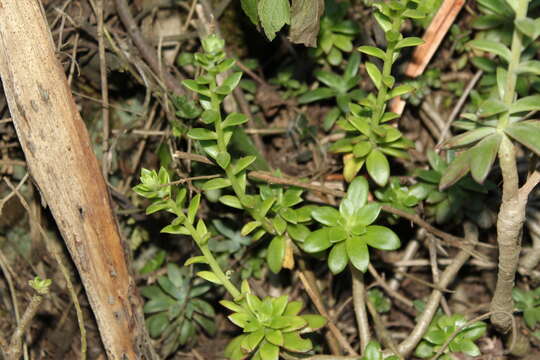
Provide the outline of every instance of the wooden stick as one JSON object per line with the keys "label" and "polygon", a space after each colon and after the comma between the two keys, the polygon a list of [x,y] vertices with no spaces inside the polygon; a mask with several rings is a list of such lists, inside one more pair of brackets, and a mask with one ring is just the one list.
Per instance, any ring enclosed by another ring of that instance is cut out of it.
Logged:
{"label": "wooden stick", "polygon": [[[405,75],[414,78],[420,76],[428,65],[457,16],[465,3],[465,0],[444,0],[444,1],[428,27],[423,37],[424,44],[416,47],[411,59],[406,68]],[[391,101],[391,111],[401,115],[403,113],[406,103],[401,98],[397,97]]]}
{"label": "wooden stick", "polygon": [[48,25],[40,9],[40,2],[33,0],[0,0],[0,74],[13,122],[26,158],[28,168],[44,199],[50,208],[82,280],[91,306],[94,312],[106,352],[109,359],[156,359],[147,334],[141,309],[142,301],[139,296],[133,279],[129,271],[123,244],[112,210],[107,187],[90,142],[87,130],[78,112],[62,67],[57,58]]}

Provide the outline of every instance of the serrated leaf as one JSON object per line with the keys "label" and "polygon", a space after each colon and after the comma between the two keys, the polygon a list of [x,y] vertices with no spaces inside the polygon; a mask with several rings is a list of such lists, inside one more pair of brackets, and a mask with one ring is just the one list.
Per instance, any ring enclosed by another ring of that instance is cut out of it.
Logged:
{"label": "serrated leaf", "polygon": [[499,147],[502,137],[500,134],[493,134],[485,138],[468,151],[470,151],[470,166],[471,174],[475,181],[481,184],[484,182],[496,158]]}
{"label": "serrated leaf", "polygon": [[468,45],[478,50],[489,52],[499,56],[507,62],[510,62],[511,54],[510,50],[503,44],[501,43],[489,40],[473,40],[468,43]]}
{"label": "serrated leaf", "polygon": [[260,21],[265,33],[269,40],[273,40],[275,37],[277,32],[286,24],[290,24],[290,5],[289,0],[259,0],[258,5],[258,12]]}

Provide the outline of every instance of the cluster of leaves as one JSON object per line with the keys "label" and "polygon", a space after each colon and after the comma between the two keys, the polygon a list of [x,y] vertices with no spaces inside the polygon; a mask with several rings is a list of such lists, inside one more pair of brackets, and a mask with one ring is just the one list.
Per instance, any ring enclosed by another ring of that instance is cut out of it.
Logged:
{"label": "cluster of leaves", "polygon": [[[481,354],[479,349],[475,343],[475,341],[482,337],[486,332],[487,327],[485,323],[480,321],[469,324],[464,316],[459,314],[450,316],[444,315],[440,315],[434,318],[422,340],[417,347],[415,351],[415,355],[421,358],[431,358],[440,350],[443,345],[447,345],[439,359],[444,360],[454,360],[452,353],[463,353],[475,357]],[[445,343],[452,339],[448,344]]]}
{"label": "cluster of leaves", "polygon": [[385,313],[389,311],[391,307],[391,303],[390,299],[386,296],[384,294],[381,290],[377,289],[370,289],[367,294],[368,298],[371,303],[375,308],[377,312],[381,313]]}
{"label": "cluster of leaves", "polygon": [[323,70],[315,70],[314,75],[320,83],[326,86],[321,86],[316,89],[308,91],[298,98],[299,104],[305,104],[327,99],[334,98],[336,102],[337,106],[328,112],[324,120],[323,127],[326,131],[330,130],[336,121],[340,116],[349,112],[349,103],[352,101],[360,101],[365,95],[364,91],[357,88],[359,83],[360,78],[358,72],[360,61],[360,55],[357,53],[353,53],[348,60],[345,70],[342,76],[331,71]]}
{"label": "cluster of leaves", "polygon": [[[500,150],[508,153],[513,147],[512,140],[516,141],[536,154],[540,154],[540,122],[536,120],[527,120],[527,113],[540,110],[540,95],[536,94],[525,96],[515,99],[515,90],[518,83],[519,76],[523,74],[540,75],[540,61],[530,59],[533,54],[526,51],[527,47],[535,41],[540,35],[540,23],[526,16],[527,9],[521,9],[517,15],[517,3],[494,0],[482,1],[483,6],[497,14],[503,8],[510,8],[511,12],[516,13],[514,23],[516,29],[515,34],[518,41],[513,41],[512,52],[505,44],[495,40],[487,39],[480,39],[472,40],[469,44],[473,49],[490,53],[500,58],[499,64],[488,61],[482,62],[495,67],[496,92],[481,103],[476,113],[464,114],[466,120],[457,123],[465,132],[450,139],[445,144],[446,148],[453,149],[465,149],[450,165],[441,180],[440,185],[441,189],[449,187],[470,172],[473,178],[479,183],[483,183],[487,177]],[[505,63],[509,66],[498,66]],[[497,9],[499,5],[503,6]]]}
{"label": "cluster of leaves", "polygon": [[[411,187],[410,194],[416,198],[425,202],[425,214],[439,224],[445,224],[451,220],[460,223],[464,216],[474,221],[482,228],[488,228],[493,225],[494,220],[491,212],[489,208],[485,206],[486,196],[489,190],[493,190],[496,186],[488,181],[482,185],[478,184],[469,176],[463,178],[451,186],[441,191],[438,187],[442,177],[448,168],[448,162],[435,152],[431,150],[427,152],[428,161],[431,167],[431,170],[416,169],[414,174],[419,182]],[[451,160],[453,156],[452,152],[447,152],[447,158]]]}
{"label": "cluster of leaves", "polygon": [[358,25],[354,22],[346,18],[349,6],[348,2],[343,1],[337,2],[334,0],[325,0],[325,13],[320,23],[320,29],[318,38],[319,42],[317,48],[313,49],[313,56],[317,59],[324,58],[331,66],[337,66],[341,64],[343,60],[343,52],[350,53],[353,49],[353,42],[359,31]]}
{"label": "cluster of leaves", "polygon": [[225,355],[233,360],[245,359],[248,354],[253,354],[252,359],[267,360],[278,360],[280,352],[306,353],[313,348],[312,341],[301,337],[299,333],[313,332],[325,325],[326,321],[321,315],[299,315],[304,305],[301,301],[289,301],[286,295],[275,298],[267,297],[262,300],[252,293],[246,281],[242,284],[242,298],[235,301],[222,300],[220,303],[225,307],[234,312],[228,318],[235,324],[243,329],[243,334],[238,336],[230,342],[225,351]]}
{"label": "cluster of leaves", "polygon": [[527,326],[533,330],[537,327],[536,326],[540,321],[540,287],[534,290],[526,291],[520,289],[516,287],[512,292],[512,296],[516,304],[516,309],[523,311],[523,317]]}
{"label": "cluster of leaves", "polygon": [[269,80],[270,84],[278,86],[286,90],[281,93],[284,99],[299,97],[308,91],[307,85],[293,78],[293,69],[290,67],[286,67],[277,73],[277,76]]}
{"label": "cluster of leaves", "polygon": [[409,84],[395,86],[396,80],[391,71],[401,49],[418,45],[422,43],[421,39],[414,37],[404,38],[400,31],[401,25],[405,19],[416,19],[425,17],[428,12],[423,2],[414,0],[404,0],[375,3],[374,17],[384,31],[387,44],[386,49],[370,46],[362,46],[357,50],[376,59],[382,60],[383,64],[382,72],[374,62],[367,61],[365,65],[367,72],[377,91],[377,95],[371,93],[356,104],[349,104],[350,114],[344,119],[339,120],[338,124],[348,133],[347,137],[333,144],[329,151],[340,153],[347,153],[344,157],[344,177],[350,183],[365,164],[369,175],[378,186],[386,186],[390,173],[390,168],[387,156],[391,156],[406,159],[408,155],[405,150],[411,146],[411,142],[406,139],[397,128],[386,123],[397,118],[397,114],[386,111],[387,102],[391,99],[411,92],[414,88]]}
{"label": "cluster of leaves", "polygon": [[398,237],[393,231],[386,227],[372,224],[377,218],[381,209],[381,205],[375,202],[367,203],[369,189],[367,181],[362,177],[357,177],[350,185],[345,196],[341,202],[338,210],[330,206],[317,207],[312,212],[313,219],[325,226],[310,233],[301,246],[303,250],[309,253],[319,253],[331,248],[328,257],[328,265],[333,274],[337,274],[343,271],[349,262],[357,269],[365,273],[370,260],[368,246],[382,250],[394,250],[400,247],[400,241]]}
{"label": "cluster of leaves", "polygon": [[181,268],[174,264],[167,264],[167,275],[159,276],[156,284],[143,287],[141,291],[142,295],[148,299],[144,306],[144,312],[150,316],[146,320],[151,338],[163,338],[162,356],[166,357],[174,352],[177,348],[195,340],[196,330],[202,330],[210,335],[216,334],[215,311],[211,304],[200,298],[212,288],[208,283],[199,281],[191,277],[186,268]]}

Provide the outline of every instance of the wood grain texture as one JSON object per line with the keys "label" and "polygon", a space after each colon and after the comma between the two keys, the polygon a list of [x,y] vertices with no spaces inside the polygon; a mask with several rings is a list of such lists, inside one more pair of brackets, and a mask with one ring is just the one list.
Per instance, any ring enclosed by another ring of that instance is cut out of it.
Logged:
{"label": "wood grain texture", "polygon": [[55,219],[79,273],[97,321],[108,359],[155,359],[146,333],[141,307],[141,301],[126,262],[126,254],[111,207],[108,191],[97,160],[93,152],[87,131],[78,111],[62,68],[56,57],[49,29],[37,0],[0,0],[0,73],[11,115],[32,176]]}

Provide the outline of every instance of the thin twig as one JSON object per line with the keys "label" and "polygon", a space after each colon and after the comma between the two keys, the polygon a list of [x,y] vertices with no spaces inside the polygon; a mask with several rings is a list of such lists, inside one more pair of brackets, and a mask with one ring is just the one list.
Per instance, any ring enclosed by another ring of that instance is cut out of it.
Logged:
{"label": "thin twig", "polygon": [[298,275],[308,295],[319,312],[323,316],[327,319],[328,323],[327,324],[328,328],[333,334],[342,347],[351,355],[357,355],[356,351],[352,348],[347,340],[340,331],[337,327],[328,313],[321,300],[316,296],[313,288],[307,278],[301,270]]}
{"label": "thin twig", "polygon": [[[433,290],[425,306],[424,310],[417,319],[416,325],[411,333],[398,347],[398,351],[406,358],[415,348],[427,330],[439,306],[442,296],[442,292],[438,290]],[[470,257],[470,251],[466,251],[466,249],[462,249],[457,255],[454,262],[445,269],[441,275],[438,287],[445,288],[453,281],[461,268],[467,261]],[[475,245],[469,245],[478,241],[478,229],[471,223],[466,222],[464,225],[465,235],[468,241],[467,245],[471,251]]]}
{"label": "thin twig", "polygon": [[87,353],[87,347],[86,330],[84,324],[84,319],[82,310],[68,270],[61,260],[60,251],[55,246],[41,225],[32,212],[26,200],[7,178],[4,179],[6,183],[19,199],[21,204],[26,210],[31,221],[37,225],[40,233],[45,241],[46,244],[51,246],[46,246],[47,250],[51,253],[58,264],[60,270],[66,282],[67,288],[76,310],[77,317],[81,339],[81,352],[80,359],[85,360]]}

